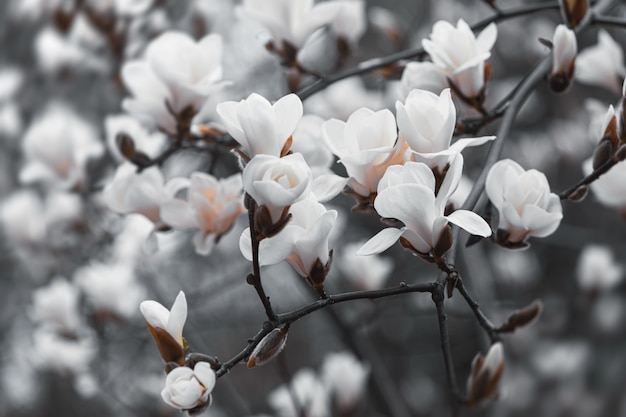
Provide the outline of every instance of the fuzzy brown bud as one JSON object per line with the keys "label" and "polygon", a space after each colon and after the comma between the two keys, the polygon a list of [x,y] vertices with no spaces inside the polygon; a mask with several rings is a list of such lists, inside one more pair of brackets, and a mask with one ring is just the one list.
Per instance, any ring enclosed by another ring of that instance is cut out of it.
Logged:
{"label": "fuzzy brown bud", "polygon": [[268,362],[277,356],[283,349],[286,343],[288,332],[288,328],[275,328],[260,341],[254,349],[249,358],[247,364],[248,369],[256,366],[260,366]]}

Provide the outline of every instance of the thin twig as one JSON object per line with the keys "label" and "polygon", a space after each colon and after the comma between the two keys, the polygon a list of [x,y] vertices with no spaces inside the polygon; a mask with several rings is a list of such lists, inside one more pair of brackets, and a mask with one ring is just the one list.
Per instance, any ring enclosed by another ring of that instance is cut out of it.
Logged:
{"label": "thin twig", "polygon": [[557,194],[562,200],[567,199],[578,191],[580,187],[587,186],[596,180],[601,176],[607,172],[614,166],[620,162],[620,160],[614,157],[610,159],[582,179],[574,185],[563,191]]}
{"label": "thin twig", "polygon": [[499,336],[496,328],[490,320],[486,316],[482,311],[478,302],[474,300],[468,292],[464,285],[462,280],[459,275],[456,283],[456,287],[474,313],[480,325],[485,331],[489,337],[492,344],[499,340]]}

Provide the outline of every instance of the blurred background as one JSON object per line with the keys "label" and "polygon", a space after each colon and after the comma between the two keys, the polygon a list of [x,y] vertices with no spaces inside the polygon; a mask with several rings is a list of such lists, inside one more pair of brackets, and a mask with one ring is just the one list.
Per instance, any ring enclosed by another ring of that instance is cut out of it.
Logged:
{"label": "blurred background", "polygon": [[[224,36],[223,78],[233,83],[213,96],[202,122],[216,122],[215,104],[257,92],[272,100],[288,93],[288,78],[278,59],[264,48],[261,25],[235,17],[236,0],[153,0],[140,14],[124,9],[140,2],[73,0],[8,0],[0,6],[0,416],[172,416],[180,414],[160,399],[165,377],[163,363],[137,307],[140,301],[153,298],[169,308],[180,289],[186,292],[190,312],[184,333],[192,350],[226,360],[238,353],[262,326],[264,314],[254,290],[244,281],[252,266],[241,255],[237,241],[247,222],[243,215],[208,257],[195,254],[189,232],[158,233],[159,252],[148,254],[143,247],[153,225],[140,215],[119,216],[105,206],[100,193],[115,171],[113,117],[124,113],[121,102],[128,94],[119,75],[123,63],[139,58],[150,40],[168,30],[184,31],[197,39],[211,32]],[[487,241],[459,250],[457,265],[474,297],[495,324],[503,322],[510,313],[539,298],[545,310],[535,323],[504,338],[506,365],[499,398],[476,409],[462,409],[463,416],[626,416],[626,348],[624,267],[626,262],[626,227],[621,209],[604,205],[592,192],[582,203],[564,202],[564,220],[556,233],[544,239],[532,239],[528,250],[507,250]],[[321,310],[293,324],[284,353],[267,365],[249,370],[241,364],[217,382],[210,416],[450,416],[450,404],[435,309],[429,294],[410,294],[372,301],[360,300]],[[553,95],[542,82],[523,107],[502,155],[546,174],[554,191],[563,190],[583,177],[582,165],[592,154],[607,107],[618,102],[622,92],[576,82],[565,95]],[[340,211],[331,242],[335,255],[326,290],[332,293],[434,280],[438,270],[395,246],[375,258],[355,258],[354,251],[382,227],[376,215],[350,212],[353,198],[342,194],[327,205]],[[476,22],[495,13],[482,1],[364,1],[368,27],[341,67],[419,46],[437,20]],[[487,108],[503,98],[549,50],[537,38],[550,39],[561,18],[557,8],[500,23],[490,62],[493,75],[487,91]],[[44,182],[24,183],[25,136],[54,133],[76,134],[102,147],[86,164],[84,188],[60,192]],[[360,106],[394,109],[395,100],[403,100],[399,68],[389,75],[378,72],[341,81],[305,100],[305,114],[343,119]],[[447,301],[454,370],[463,389],[475,355],[488,349],[488,341],[464,301],[457,295]],[[263,268],[263,282],[277,312],[286,312],[315,300],[316,295],[288,264]],[[167,179],[211,168],[217,177],[238,172],[237,159],[232,153],[186,150],[169,159],[161,169]],[[465,152],[467,185],[479,174],[487,146]],[[579,37],[579,50],[597,44],[599,27],[592,27]],[[341,407],[343,388],[355,385],[356,399],[349,407]],[[621,49],[626,41],[624,30],[608,29]],[[504,10],[531,2],[501,0],[497,4]],[[304,400],[299,413],[290,404],[294,396]],[[51,111],[51,123],[33,129]],[[479,134],[494,134],[498,121]],[[332,165],[336,173],[346,173],[340,164]],[[623,4],[611,14],[624,16]],[[313,81],[305,76],[301,87]]]}

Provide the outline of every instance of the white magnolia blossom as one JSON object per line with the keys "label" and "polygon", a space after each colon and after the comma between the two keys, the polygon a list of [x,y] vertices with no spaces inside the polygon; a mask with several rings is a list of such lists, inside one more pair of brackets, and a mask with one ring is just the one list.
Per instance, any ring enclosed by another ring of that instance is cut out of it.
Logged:
{"label": "white magnolia blossom", "polygon": [[497,27],[493,22],[488,26],[476,37],[467,23],[463,20],[459,19],[456,27],[445,21],[436,21],[429,39],[424,39],[421,44],[431,58],[434,64],[448,71],[449,76],[466,97],[475,97],[479,95],[484,86],[485,78],[484,66],[486,60],[490,57],[491,51],[497,37]]}
{"label": "white magnolia blossom", "polygon": [[480,216],[468,210],[456,210],[448,215],[444,214],[449,198],[458,185],[463,167],[463,158],[459,155],[453,160],[437,193],[435,193],[435,177],[431,169],[425,164],[417,162],[408,162],[402,166],[393,166],[389,168],[379,183],[377,196],[374,202],[374,207],[380,216],[397,219],[405,224],[401,229],[391,228],[384,229],[368,241],[356,254],[360,255],[369,255],[379,253],[387,249],[402,237],[420,254],[429,254],[437,245],[449,221],[472,234],[487,237],[491,235],[491,228]]}
{"label": "white magnolia blossom", "polygon": [[322,378],[326,386],[334,397],[339,410],[346,412],[353,410],[364,395],[370,371],[370,367],[361,363],[351,354],[347,352],[338,352],[327,355],[324,359],[321,372]]}
{"label": "white magnolia blossom", "polygon": [[125,99],[122,104],[123,108],[143,121],[157,126],[161,129],[173,134],[177,132],[177,122],[175,117],[166,106],[166,102],[177,116],[187,109],[192,116],[202,108],[208,96],[219,88],[222,77],[222,38],[216,34],[207,35],[197,42],[187,34],[179,32],[165,32],[150,42],[146,50],[144,59],[127,62],[122,69],[122,79],[134,97]]}
{"label": "white magnolia blossom", "polygon": [[552,57],[553,59],[551,77],[561,77],[565,79],[568,85],[573,73],[577,52],[577,42],[575,32],[564,25],[560,23],[555,30],[553,37],[553,53]]}
{"label": "white magnolia blossom", "polygon": [[25,183],[42,182],[67,190],[83,186],[87,178],[87,172],[86,167],[89,160],[101,156],[104,151],[104,146],[99,140],[94,128],[67,107],[56,104],[48,107],[30,126],[25,134],[22,147],[26,160],[26,164],[20,173],[20,180]]}
{"label": "white magnolia blossom", "polygon": [[241,146],[243,151],[250,159],[258,154],[265,154],[279,156],[287,151],[289,146],[287,142],[299,123],[303,113],[302,102],[296,94],[289,94],[276,101],[272,106],[266,98],[254,93],[240,102],[230,101],[218,104],[216,109],[226,129]]}
{"label": "white magnolia blossom", "polygon": [[545,237],[553,233],[558,227],[563,216],[560,199],[557,194],[551,193],[546,176],[537,170],[525,170],[513,160],[506,159],[499,161],[492,166],[487,176],[485,188],[487,195],[499,214],[499,220],[498,229],[508,233],[506,241],[512,243],[519,243],[529,236]]}
{"label": "white magnolia blossom", "polygon": [[133,317],[136,313],[136,306],[144,297],[144,290],[136,280],[132,264],[123,263],[109,264],[94,262],[76,271],[74,281],[87,297],[89,303],[97,313],[108,313],[127,319]]}
{"label": "white magnolia blossom", "polygon": [[402,74],[401,83],[405,98],[414,89],[426,90],[439,95],[444,89],[448,87],[447,72],[445,69],[429,61],[423,62],[409,62],[405,67]]}
{"label": "white magnolia blossom", "polygon": [[243,188],[256,202],[260,206],[266,207],[270,213],[272,221],[276,222],[281,218],[284,208],[306,197],[309,193],[312,174],[302,155],[298,153],[294,153],[281,158],[272,155],[258,154],[246,165],[243,171]]}
{"label": "white magnolia blossom", "polygon": [[121,153],[116,141],[118,134],[125,134],[132,138],[136,150],[141,152],[149,157],[154,158],[160,154],[167,142],[167,138],[164,133],[157,131],[150,133],[145,127],[141,125],[137,119],[131,116],[123,114],[106,116],[105,123],[106,141],[109,151],[116,161],[122,162],[127,160]]}
{"label": "white magnolia blossom", "polygon": [[156,329],[164,329],[184,350],[184,345],[182,333],[187,316],[187,302],[184,292],[180,291],[175,300],[170,310],[169,310],[161,304],[152,300],[143,301],[140,305],[140,310],[146,321],[149,325]]}
{"label": "white magnolia blossom", "polygon": [[478,146],[496,137],[490,136],[475,138],[465,138],[457,140],[454,144],[450,145],[456,124],[456,109],[449,89],[445,89],[438,95],[424,90],[414,89],[409,94],[405,102],[396,101],[397,122],[400,136],[406,141],[413,152],[415,160],[426,163],[433,168],[438,168],[441,172],[449,162],[467,146]]}
{"label": "white magnolia blossom", "polygon": [[314,4],[314,0],[244,0],[242,5],[235,10],[239,18],[247,18],[256,21],[266,28],[279,48],[283,47],[282,43],[287,42],[297,49],[301,48],[316,29],[328,25],[336,35],[342,37],[350,43],[356,43],[365,31],[365,22],[364,5],[362,1],[335,0]]}
{"label": "white magnolia blossom", "polygon": [[42,71],[46,73],[56,73],[65,68],[80,69],[88,69],[98,71],[105,69],[108,65],[105,61],[90,54],[88,50],[84,48],[67,38],[54,28],[48,26],[40,30],[34,41],[34,49],[38,64]]}
{"label": "white magnolia blossom", "polygon": [[210,364],[206,362],[197,362],[193,369],[182,366],[174,369],[166,376],[166,384],[161,393],[162,399],[170,406],[183,410],[190,410],[197,407],[201,407],[210,404],[211,400],[210,395],[216,383],[216,374],[212,369]]}
{"label": "white magnolia blossom", "polygon": [[197,254],[209,255],[219,238],[231,228],[235,220],[244,210],[242,203],[242,179],[241,174],[236,174],[226,178],[218,179],[209,174],[195,172],[191,174],[186,200],[177,198],[162,203],[160,215],[163,221],[170,226],[177,229],[200,229],[193,239]]}
{"label": "white magnolia blossom", "polygon": [[58,276],[47,286],[36,289],[33,293],[33,299],[30,311],[30,315],[33,320],[45,327],[60,333],[75,334],[79,329],[81,325],[81,321],[78,309],[79,293],[79,289],[68,281]]}
{"label": "white magnolia blossom", "polygon": [[[271,265],[285,260],[303,277],[310,277],[317,260],[323,267],[329,262],[329,237],[337,217],[337,210],[328,210],[313,197],[310,196],[292,205],[289,212],[292,216],[283,230],[276,236],[264,239],[260,243],[260,249],[259,260],[261,265]],[[240,250],[246,259],[252,260],[250,232],[247,228],[240,236]]]}
{"label": "white magnolia blossom", "polygon": [[331,119],[323,124],[322,129],[324,142],[346,168],[350,180],[348,184],[356,193],[366,197],[375,192],[379,181],[388,166],[404,162],[403,142],[397,140],[395,121],[392,113],[386,109],[375,112],[366,108],[361,108],[353,113],[346,122],[335,119]]}
{"label": "white magnolia blossom", "polygon": [[624,56],[622,48],[611,36],[606,30],[602,29],[598,32],[598,43],[594,46],[585,49],[579,53],[576,62],[575,79],[580,82],[586,84],[603,87],[616,94],[620,94],[623,80],[626,76],[626,67],[624,64]]}
{"label": "white magnolia blossom", "polygon": [[361,246],[366,242],[362,241],[345,245],[336,264],[347,279],[359,290],[376,290],[382,288],[392,271],[394,266],[393,261],[389,258],[375,255],[366,257],[357,256],[356,253]]}
{"label": "white magnolia blossom", "polygon": [[118,167],[112,182],[104,188],[103,197],[105,202],[111,210],[123,214],[138,213],[152,221],[157,227],[162,226],[160,214],[161,204],[171,199],[183,188],[188,185],[188,180],[181,178],[175,178],[165,183],[164,177],[158,167],[152,166],[137,174],[137,168],[129,163],[124,163]]}
{"label": "white magnolia blossom", "polygon": [[110,13],[114,13],[118,16],[123,17],[135,17],[144,14],[153,4],[155,0],[88,0],[89,6],[102,14]]}
{"label": "white magnolia blossom", "polygon": [[[304,414],[308,417],[329,417],[330,413],[328,393],[324,384],[311,368],[302,368],[294,376],[289,387],[284,385],[270,392],[268,399],[270,405],[276,412],[279,417],[298,417],[302,415],[299,408],[305,405]],[[297,404],[294,404],[294,395],[297,400]]]}
{"label": "white magnolia blossom", "polygon": [[624,271],[623,267],[616,263],[613,257],[613,253],[609,247],[598,245],[588,245],[583,248],[578,261],[577,270],[577,276],[580,287],[586,290],[610,290],[620,283],[623,279],[624,275]]}
{"label": "white magnolia blossom", "polygon": [[87,372],[89,369],[90,362],[94,359],[98,350],[95,342],[91,334],[83,335],[77,338],[67,338],[45,327],[39,327],[33,333],[33,350],[32,354],[34,364],[39,368],[46,369],[50,369],[60,373],[65,373],[70,372],[76,375]]}
{"label": "white magnolia blossom", "polygon": [[15,67],[4,67],[0,69],[0,103],[8,101],[12,99],[22,87],[24,83],[25,75],[21,70]]}
{"label": "white magnolia blossom", "polygon": [[[626,174],[626,162],[623,161],[618,163],[608,171],[590,184],[591,190],[596,199],[606,206],[622,209],[626,208],[626,181],[624,181]],[[583,171],[586,176],[593,172],[593,162],[591,158],[583,163]]]}

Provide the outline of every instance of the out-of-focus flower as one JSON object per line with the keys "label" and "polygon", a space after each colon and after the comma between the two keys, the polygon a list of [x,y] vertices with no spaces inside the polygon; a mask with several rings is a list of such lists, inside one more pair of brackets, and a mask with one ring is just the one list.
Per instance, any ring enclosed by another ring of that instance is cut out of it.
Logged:
{"label": "out-of-focus flower", "polygon": [[414,89],[426,90],[439,95],[444,89],[448,87],[447,75],[446,70],[432,62],[426,61],[422,62],[410,62],[406,65],[402,74],[401,82],[405,98]]}
{"label": "out-of-focus flower", "polygon": [[346,244],[340,254],[340,259],[336,264],[348,280],[356,287],[360,290],[375,290],[381,288],[389,276],[393,269],[393,261],[389,258],[378,256],[372,256],[364,257],[356,255],[357,250],[362,247],[365,241]]}
{"label": "out-of-focus flower", "polygon": [[30,315],[33,320],[41,324],[45,327],[61,333],[72,335],[76,333],[80,326],[81,322],[78,310],[79,289],[61,277],[56,277],[48,286],[37,289],[33,293],[33,303],[30,310]]}
{"label": "out-of-focus flower", "polygon": [[118,213],[125,214],[136,213],[141,214],[153,222],[158,227],[163,225],[160,216],[161,204],[173,198],[178,191],[187,186],[188,180],[181,178],[175,178],[165,183],[162,173],[157,166],[150,167],[137,174],[137,168],[128,162],[119,166],[111,183],[106,186],[103,192],[103,198],[110,209]]}
{"label": "out-of-focus flower", "polygon": [[17,68],[9,67],[4,68],[0,69],[0,103],[5,102],[12,99],[16,94],[22,86],[24,81],[24,73]]}
{"label": "out-of-focus flower", "polygon": [[205,255],[209,254],[221,236],[231,228],[235,220],[244,210],[242,203],[242,184],[241,173],[222,179],[218,179],[210,175],[195,171],[191,176],[186,200],[176,199],[164,202],[161,206],[161,219],[167,224],[177,229],[200,229],[193,239],[197,254]]}
{"label": "out-of-focus flower", "polygon": [[98,263],[92,263],[76,271],[74,278],[75,283],[85,294],[89,302],[97,313],[113,314],[123,318],[131,318],[136,312],[136,306],[144,296],[144,289],[136,282],[132,265],[122,263],[112,264]]}
{"label": "out-of-focus flower", "polygon": [[191,410],[199,407],[201,408],[208,407],[211,402],[211,394],[216,382],[216,376],[209,363],[205,362],[197,362],[193,369],[184,366],[173,369],[166,377],[166,384],[164,388],[161,392],[162,399],[170,406],[183,410]]}
{"label": "out-of-focus flower", "polygon": [[590,347],[586,341],[574,341],[556,342],[544,342],[539,344],[536,349],[531,358],[531,362],[533,366],[542,376],[552,378],[571,378],[582,373],[588,364],[591,356]]}
{"label": "out-of-focus flower", "polygon": [[[283,385],[271,392],[268,397],[268,401],[270,405],[276,412],[279,417],[299,417],[301,414],[300,407],[304,407],[304,414],[309,417],[328,417],[330,414],[328,393],[323,383],[317,376],[314,371],[308,368],[305,368],[298,371],[294,376],[289,387]],[[297,404],[294,404],[294,399],[292,395],[297,399]]]}
{"label": "out-of-focus flower", "polygon": [[346,122],[334,119],[325,122],[322,128],[323,138],[328,147],[345,167],[350,179],[348,184],[355,193],[366,198],[376,191],[378,183],[388,166],[404,162],[402,142],[398,144],[395,121],[392,113],[387,109],[376,112],[366,108],[361,108],[353,113]]}
{"label": "out-of-focus flower", "polygon": [[369,366],[361,363],[351,354],[346,352],[340,352],[327,355],[324,359],[321,372],[323,380],[326,386],[334,396],[335,401],[341,414],[349,414],[349,412],[354,410],[363,396],[365,390],[370,369]]}
{"label": "out-of-focus flower", "polygon": [[94,358],[97,352],[97,348],[93,338],[89,335],[83,335],[78,338],[66,338],[59,334],[44,327],[40,327],[35,330],[33,334],[33,352],[34,362],[37,367],[44,369],[51,369],[61,373],[72,372],[74,375],[86,372],[89,368],[89,364]]}
{"label": "out-of-focus flower", "polygon": [[585,290],[609,290],[619,284],[623,278],[623,268],[614,261],[612,252],[609,247],[598,245],[589,245],[584,247],[580,255],[577,267],[577,276],[580,287]]}
{"label": "out-of-focus flower", "polygon": [[[622,161],[615,165],[607,172],[591,183],[590,186],[592,192],[598,201],[607,206],[622,209],[626,208],[626,183],[624,179],[626,175],[626,162]],[[585,175],[589,175],[593,170],[593,162],[591,158],[583,163],[583,171]]]}
{"label": "out-of-focus flower", "polygon": [[106,117],[105,122],[106,141],[110,153],[119,163],[128,160],[122,154],[117,143],[117,137],[122,134],[127,136],[132,140],[134,148],[138,151],[152,158],[158,156],[166,143],[167,139],[164,133],[158,131],[150,133],[140,124],[138,120],[131,116],[123,114]]}
{"label": "out-of-focus flower", "polygon": [[545,237],[553,233],[558,227],[563,216],[561,204],[558,195],[551,193],[549,184],[545,175],[537,170],[525,170],[513,160],[506,159],[499,161],[493,165],[488,174],[486,181],[486,193],[499,214],[498,240],[505,244],[513,244],[520,243],[529,236]]}
{"label": "out-of-focus flower", "polygon": [[176,32],[166,32],[155,39],[147,46],[144,59],[127,62],[122,69],[122,79],[134,97],[123,100],[124,109],[144,121],[150,123],[171,134],[176,134],[179,121],[189,123],[191,119],[202,107],[208,96],[219,88],[222,77],[221,59],[222,55],[222,38],[216,34],[209,34],[197,42],[187,34]]}
{"label": "out-of-focus flower", "polygon": [[378,185],[378,193],[373,205],[380,216],[399,220],[405,224],[401,229],[391,228],[384,229],[368,241],[356,254],[361,255],[369,255],[379,253],[387,249],[399,239],[404,247],[429,260],[436,260],[448,250],[452,243],[448,221],[473,234],[485,237],[492,235],[490,227],[480,216],[468,210],[457,210],[446,216],[444,213],[450,196],[458,185],[463,165],[463,158],[459,155],[451,164],[437,193],[435,192],[436,182],[433,172],[426,164],[415,162],[407,162],[404,166],[390,166]]}
{"label": "out-of-focus flower", "polygon": [[26,132],[23,143],[23,151],[26,158],[26,165],[20,173],[20,181],[27,183],[41,181],[63,189],[71,189],[84,186],[87,178],[86,166],[89,160],[101,156],[105,148],[99,140],[93,127],[67,108],[61,105],[52,105],[32,123]]}
{"label": "out-of-focus flower", "polygon": [[270,222],[275,225],[285,218],[287,207],[307,196],[312,176],[310,169],[301,154],[295,153],[281,158],[271,155],[257,154],[245,167],[243,173],[243,188],[255,201],[260,208],[265,207],[258,211],[257,215],[264,210],[269,218],[263,220],[263,223]]}
{"label": "out-of-focus flower", "polygon": [[581,83],[604,87],[617,95],[621,93],[622,82],[626,76],[626,67],[624,63],[623,51],[621,47],[610,35],[606,30],[602,29],[598,32],[598,43],[594,46],[585,49],[579,53],[576,62],[575,79]]}
{"label": "out-of-focus flower", "polygon": [[490,136],[475,138],[465,138],[457,140],[454,144],[450,145],[456,122],[456,110],[449,89],[443,90],[439,96],[429,91],[414,89],[409,94],[405,102],[396,101],[397,122],[400,136],[405,139],[414,154],[414,159],[427,164],[433,168],[438,168],[442,173],[448,163],[467,146],[478,146],[496,137]]}
{"label": "out-of-focus flower", "polygon": [[54,73],[66,68],[74,68],[101,70],[107,66],[106,62],[89,55],[86,50],[66,38],[56,30],[50,27],[45,27],[36,36],[34,43],[35,54],[39,65],[42,71],[46,73]]}
{"label": "out-of-focus flower", "polygon": [[577,51],[577,43],[576,36],[574,31],[561,24],[557,26],[553,36],[553,58],[552,69],[549,80],[552,90],[556,92],[562,92],[566,90],[571,83],[574,73],[575,63]]}
{"label": "out-of-focus flower", "polygon": [[491,346],[486,356],[478,354],[474,359],[472,365],[472,369],[467,382],[467,402],[471,405],[476,405],[492,397],[497,394],[500,380],[503,372],[505,364],[502,343],[498,342]]}
{"label": "out-of-focus flower", "polygon": [[331,85],[319,93],[307,99],[304,104],[306,112],[317,115],[326,119],[335,118],[342,120],[347,120],[349,116],[362,107],[366,107],[375,110],[379,110],[386,107],[382,92],[374,90],[368,90],[362,80],[357,77],[352,77],[340,81]]}
{"label": "out-of-focus flower", "polygon": [[171,310],[169,310],[161,304],[152,300],[143,301],[140,305],[140,310],[144,317],[148,325],[149,329],[157,344],[163,358],[167,362],[175,362],[182,364],[184,360],[184,354],[186,350],[186,342],[182,335],[184,326],[187,316],[187,304],[184,292],[180,291],[173,304]]}
{"label": "out-of-focus flower", "polygon": [[101,14],[109,14],[113,13],[118,16],[127,17],[133,17],[138,16],[146,12],[151,7],[155,0],[88,0],[89,7],[95,10]]}
{"label": "out-of-focus flower", "polygon": [[470,98],[478,97],[482,94],[485,83],[485,62],[490,56],[490,51],[496,41],[497,33],[497,27],[493,23],[488,26],[476,37],[467,23],[463,20],[459,19],[456,27],[445,21],[436,21],[429,39],[423,39],[422,45],[435,64],[449,72],[449,76],[464,95]]}
{"label": "out-of-focus flower", "polygon": [[272,105],[263,97],[253,92],[248,98],[239,102],[229,101],[218,104],[216,110],[227,130],[242,147],[242,151],[249,159],[258,154],[266,154],[276,156],[285,155],[291,146],[291,136],[302,117],[303,112],[302,103],[297,95],[291,94],[284,96]]}

